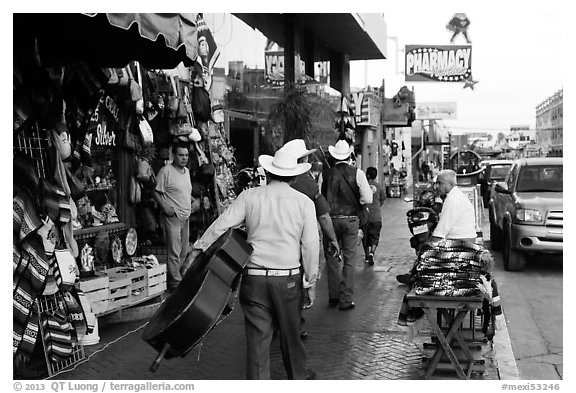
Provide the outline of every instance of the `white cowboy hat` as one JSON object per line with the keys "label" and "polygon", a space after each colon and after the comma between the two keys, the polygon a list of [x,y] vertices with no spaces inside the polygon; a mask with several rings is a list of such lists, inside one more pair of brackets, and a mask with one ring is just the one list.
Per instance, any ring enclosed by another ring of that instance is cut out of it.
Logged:
{"label": "white cowboy hat", "polygon": [[328,148],[329,152],[335,159],[340,160],[344,160],[348,158],[353,151],[353,147],[348,144],[349,143],[344,140],[340,140],[334,145],[336,146],[329,146]]}
{"label": "white cowboy hat", "polygon": [[279,176],[296,176],[306,172],[311,168],[311,163],[304,163],[298,164],[296,156],[288,151],[280,149],[275,153],[274,157],[267,155],[263,155],[259,156],[259,163],[266,171]]}
{"label": "white cowboy hat", "polygon": [[316,149],[307,150],[305,143],[303,139],[294,139],[284,144],[281,148],[282,150],[286,150],[293,154],[299,159],[316,152]]}

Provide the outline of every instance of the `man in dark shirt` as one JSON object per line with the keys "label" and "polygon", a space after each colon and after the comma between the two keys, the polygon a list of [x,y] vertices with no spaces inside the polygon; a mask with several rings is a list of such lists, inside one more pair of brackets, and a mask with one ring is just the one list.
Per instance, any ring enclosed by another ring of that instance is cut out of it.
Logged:
{"label": "man in dark shirt", "polygon": [[342,257],[326,255],[329,296],[329,305],[334,306],[338,305],[340,310],[351,310],[356,306],[353,300],[354,290],[354,277],[356,250],[358,242],[359,224],[359,213],[362,205],[372,203],[373,196],[365,174],[362,170],[350,165],[353,148],[346,140],[340,140],[333,146],[329,146],[329,153],[334,158],[335,164],[324,171],[321,187],[321,191],[330,206],[330,214],[336,235],[342,250]]}
{"label": "man in dark shirt", "polygon": [[[317,219],[325,239],[327,252],[331,255],[338,255],[339,251],[339,247],[338,243],[330,215],[330,207],[324,196],[320,192],[317,184],[310,171],[308,171],[296,177],[294,181],[291,185],[294,189],[308,196],[314,203]],[[298,158],[298,163],[307,163],[310,155],[316,151],[316,149],[307,150],[304,139],[297,139],[287,142],[280,150],[288,151]],[[307,289],[303,298],[304,302],[303,307],[308,308],[312,306],[315,298],[315,286]],[[304,339],[309,335],[304,329],[304,319],[302,316],[301,331],[301,338]],[[319,278],[324,266],[319,266]]]}
{"label": "man in dark shirt", "polygon": [[[310,171],[308,171],[303,174],[296,177],[292,187],[308,196],[314,203],[316,211],[316,216],[323,234],[328,240],[327,248],[331,255],[338,255],[339,247],[330,216],[330,207],[324,196],[320,193],[319,188],[315,180]],[[286,143],[281,149],[289,151],[298,158],[298,163],[307,163],[310,154],[314,153],[316,149],[308,150],[303,139],[296,139]]]}

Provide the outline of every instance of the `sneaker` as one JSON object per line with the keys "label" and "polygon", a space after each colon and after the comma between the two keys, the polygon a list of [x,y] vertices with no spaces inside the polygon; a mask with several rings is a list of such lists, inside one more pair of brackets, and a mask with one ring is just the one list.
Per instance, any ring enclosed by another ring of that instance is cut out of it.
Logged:
{"label": "sneaker", "polygon": [[368,264],[369,266],[373,266],[374,264],[374,254],[372,253],[371,252],[368,256]]}
{"label": "sneaker", "polygon": [[300,334],[300,338],[303,342],[304,341],[308,338],[308,332],[304,331],[303,330]]}
{"label": "sneaker", "polygon": [[396,280],[400,283],[406,285],[410,285],[411,283],[411,275],[409,274],[401,274],[396,276]]}
{"label": "sneaker", "polygon": [[316,372],[310,369],[308,369],[306,373],[306,379],[309,380],[315,380],[316,378]]}

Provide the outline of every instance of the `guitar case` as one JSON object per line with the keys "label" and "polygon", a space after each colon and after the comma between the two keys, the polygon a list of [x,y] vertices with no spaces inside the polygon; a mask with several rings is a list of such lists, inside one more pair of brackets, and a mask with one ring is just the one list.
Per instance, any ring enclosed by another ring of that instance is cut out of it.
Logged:
{"label": "guitar case", "polygon": [[232,311],[234,299],[234,293],[238,285],[242,270],[246,265],[253,250],[246,240],[246,235],[243,231],[236,229],[230,229],[221,236],[204,252],[198,255],[183,277],[182,281],[172,293],[162,304],[148,323],[143,333],[143,340],[160,352],[149,370],[155,372],[163,358],[184,357],[193,347],[197,345],[208,332],[220,322]]}

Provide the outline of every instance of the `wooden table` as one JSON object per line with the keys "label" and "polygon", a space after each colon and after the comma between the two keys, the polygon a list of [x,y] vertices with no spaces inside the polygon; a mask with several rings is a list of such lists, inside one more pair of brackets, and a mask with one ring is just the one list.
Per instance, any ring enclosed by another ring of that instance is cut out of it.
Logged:
{"label": "wooden table", "polygon": [[[436,350],[431,360],[428,364],[425,377],[428,378],[432,375],[438,366],[443,354],[447,356],[458,376],[463,379],[469,379],[474,368],[475,360],[462,334],[461,324],[470,312],[472,333],[474,334],[475,327],[473,323],[473,318],[477,309],[482,309],[483,297],[420,296],[411,292],[407,296],[408,305],[411,307],[417,307],[422,308],[435,334],[440,345],[436,345]],[[454,342],[457,342],[465,358],[463,362],[467,368],[465,373],[463,365],[456,355],[453,346]],[[442,317],[447,322],[447,326],[442,327]]]}

